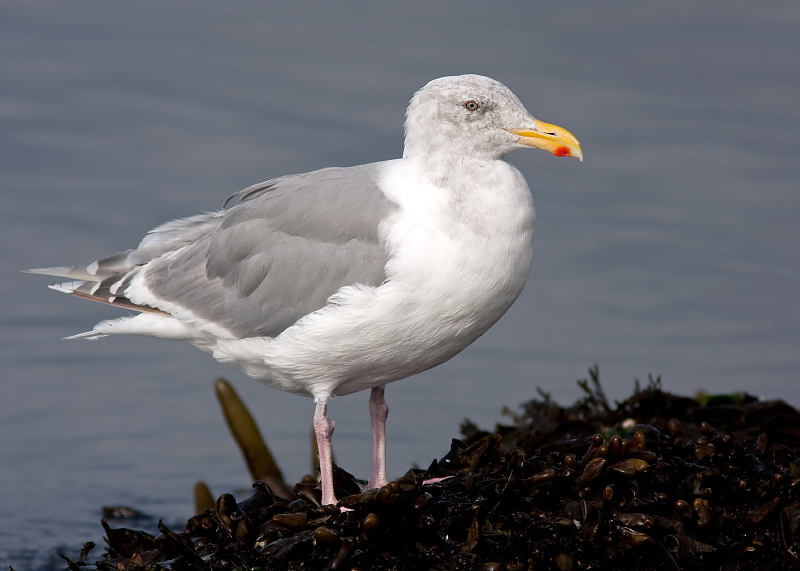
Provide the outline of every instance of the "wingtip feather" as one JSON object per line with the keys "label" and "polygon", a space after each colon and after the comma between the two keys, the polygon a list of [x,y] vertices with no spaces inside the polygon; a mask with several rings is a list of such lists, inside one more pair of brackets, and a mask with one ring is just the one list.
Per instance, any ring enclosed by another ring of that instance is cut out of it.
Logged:
{"label": "wingtip feather", "polygon": [[58,276],[69,272],[71,268],[67,266],[60,266],[56,267],[36,268],[26,269],[22,270],[22,273],[38,274],[45,275],[51,275]]}
{"label": "wingtip feather", "polygon": [[48,285],[48,288],[64,293],[70,294],[74,293],[76,289],[86,282],[80,281],[74,281],[72,282],[66,282],[58,284],[54,284]]}
{"label": "wingtip feather", "polygon": [[58,267],[36,268],[23,270],[23,273],[39,274],[71,279],[76,280],[80,280],[96,282],[102,281],[103,276],[92,273],[82,266],[56,266]]}

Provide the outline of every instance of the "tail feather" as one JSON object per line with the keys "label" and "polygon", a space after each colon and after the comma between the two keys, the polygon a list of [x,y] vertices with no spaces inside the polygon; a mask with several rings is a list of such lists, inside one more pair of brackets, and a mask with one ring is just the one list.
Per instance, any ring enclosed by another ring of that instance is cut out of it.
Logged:
{"label": "tail feather", "polygon": [[110,335],[129,334],[150,336],[187,342],[207,352],[212,352],[217,340],[211,335],[200,331],[179,321],[168,314],[141,313],[137,315],[102,321],[95,325],[92,330],[67,337],[64,339],[79,339],[94,340]]}
{"label": "tail feather", "polygon": [[79,339],[92,340],[96,340],[110,335],[111,333],[98,332],[93,330],[93,331],[86,332],[69,336],[63,338],[63,340],[75,340]]}

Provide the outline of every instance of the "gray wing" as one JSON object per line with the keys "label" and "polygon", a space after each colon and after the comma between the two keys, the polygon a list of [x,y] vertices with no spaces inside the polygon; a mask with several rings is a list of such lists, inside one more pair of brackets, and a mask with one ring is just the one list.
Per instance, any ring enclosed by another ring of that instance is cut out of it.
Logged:
{"label": "gray wing", "polygon": [[276,336],[304,316],[323,307],[330,296],[344,286],[359,284],[378,287],[384,280],[388,254],[378,238],[378,224],[396,208],[376,185],[379,163],[349,168],[332,168],[273,180],[245,189],[230,199],[235,205],[223,211],[223,219],[217,227],[173,255],[155,259],[143,268],[145,284],[157,298],[185,307],[199,317],[223,327],[238,337]]}

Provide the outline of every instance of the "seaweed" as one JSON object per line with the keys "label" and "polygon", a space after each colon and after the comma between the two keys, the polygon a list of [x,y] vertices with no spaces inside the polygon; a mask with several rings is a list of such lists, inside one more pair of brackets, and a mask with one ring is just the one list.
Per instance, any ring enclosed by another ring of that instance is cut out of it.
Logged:
{"label": "seaweed", "polygon": [[664,392],[661,379],[650,377],[645,387],[637,382],[632,397],[612,405],[606,397],[595,365],[578,384],[586,395],[570,407],[562,407],[542,391],[493,431],[482,430],[468,419],[462,426],[462,440],[454,439],[449,452],[426,469],[413,469],[381,489],[363,491],[363,482],[335,466],[338,506],[320,506],[320,494],[312,477],[279,493],[263,481],[255,481],[253,496],[238,502],[228,493],[187,521],[184,530],[171,530],[159,523],[160,536],[105,526],[108,546],[99,561],[91,565],[85,563],[93,545],[87,544],[76,562],[69,561],[69,569],[284,570],[534,570],[770,570],[800,568],[797,552],[800,528],[800,413],[783,401],[763,402],[748,394],[683,397]]}

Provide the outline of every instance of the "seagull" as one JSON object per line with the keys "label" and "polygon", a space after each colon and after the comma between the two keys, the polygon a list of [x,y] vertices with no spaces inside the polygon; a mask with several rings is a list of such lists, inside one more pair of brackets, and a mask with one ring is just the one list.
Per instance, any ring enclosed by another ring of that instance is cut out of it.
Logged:
{"label": "seagull", "polygon": [[541,148],[555,155],[583,159],[579,141],[565,129],[534,119],[513,92],[498,81],[477,74],[436,78],[415,93],[406,111],[404,152],[400,159],[344,168],[335,167],[272,179],[249,187],[231,196],[218,211],[170,221],[150,231],[137,247],[83,266],[39,268],[28,271],[68,279],[50,288],[75,296],[136,311],[135,315],[99,322],[92,330],[67,339],[94,339],[115,334],[138,334],[186,342],[271,387],[315,399],[313,425],[318,443],[322,504],[336,504],[330,440],[336,423],[326,415],[330,398],[370,389],[369,408],[373,440],[373,468],[368,488],[386,486],[385,422],[388,416],[384,386],[446,362],[481,336],[508,310],[520,294],[529,275],[534,243],[535,214],[530,190],[521,172],[501,159],[511,151],[525,147]]}

